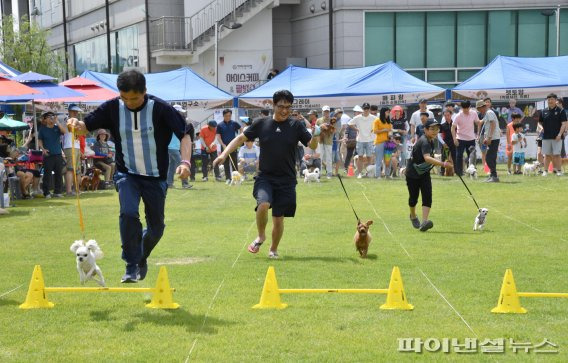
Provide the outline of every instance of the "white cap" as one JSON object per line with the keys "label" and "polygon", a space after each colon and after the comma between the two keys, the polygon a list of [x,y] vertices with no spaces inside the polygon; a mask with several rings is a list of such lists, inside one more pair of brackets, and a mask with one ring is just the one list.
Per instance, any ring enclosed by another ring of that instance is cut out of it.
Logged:
{"label": "white cap", "polygon": [[330,107],[328,105],[324,105],[322,108],[322,111],[330,111]]}
{"label": "white cap", "polygon": [[356,105],[353,109],[354,112],[363,112],[363,109],[358,105]]}
{"label": "white cap", "polygon": [[182,113],[186,113],[186,111],[180,104],[177,104],[173,105],[173,108],[177,111]]}

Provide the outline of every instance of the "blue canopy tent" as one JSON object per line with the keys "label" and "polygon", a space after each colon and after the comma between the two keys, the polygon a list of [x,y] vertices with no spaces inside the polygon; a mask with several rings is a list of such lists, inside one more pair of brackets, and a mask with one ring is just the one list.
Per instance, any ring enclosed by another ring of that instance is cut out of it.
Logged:
{"label": "blue canopy tent", "polygon": [[239,107],[270,107],[272,103],[272,96],[277,90],[286,89],[291,91],[295,98],[295,107],[304,109],[313,108],[318,108],[325,104],[334,107],[349,107],[366,102],[379,105],[406,104],[418,103],[420,98],[444,100],[444,89],[427,83],[407,73],[395,63],[391,61],[386,63],[367,67],[347,69],[313,69],[294,66],[290,66],[267,83],[249,92],[239,96]]}
{"label": "blue canopy tent", "polygon": [[461,98],[482,99],[489,96],[493,101],[514,99],[527,100],[543,100],[551,91],[562,97],[568,96],[568,74],[566,70],[568,66],[568,56],[532,58],[497,56],[492,62],[468,79],[452,89],[452,98],[457,99]]}
{"label": "blue canopy tent", "polygon": [[14,77],[22,73],[4,63],[1,60],[0,63],[0,74],[2,74],[6,75],[10,77]]}
{"label": "blue canopy tent", "polygon": [[[147,90],[147,92],[169,102],[179,102],[186,105],[190,108],[213,108],[232,104],[233,96],[212,85],[196,74],[190,69],[185,67],[179,69],[165,72],[145,74]],[[89,71],[84,71],[80,76],[84,78],[99,82],[102,87],[118,92],[116,84],[118,75]]]}

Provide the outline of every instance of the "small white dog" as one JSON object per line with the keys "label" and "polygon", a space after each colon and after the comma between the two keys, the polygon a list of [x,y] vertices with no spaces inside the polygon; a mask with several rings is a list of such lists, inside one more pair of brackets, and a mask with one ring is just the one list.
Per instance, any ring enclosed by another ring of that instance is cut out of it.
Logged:
{"label": "small white dog", "polygon": [[525,163],[522,167],[522,169],[523,175],[530,176],[530,175],[534,175],[536,176],[538,169],[539,171],[540,163],[537,161],[536,161],[532,163]]}
{"label": "small white dog", "polygon": [[466,170],[466,172],[470,177],[472,179],[477,179],[477,170],[475,165],[474,164],[470,164]]}
{"label": "small white dog", "polygon": [[320,172],[319,168],[316,168],[310,173],[308,169],[307,168],[303,170],[304,180],[305,183],[309,183],[313,181],[320,182],[319,176]]}
{"label": "small white dog", "polygon": [[486,217],[488,213],[488,209],[486,208],[480,208],[479,211],[478,215],[476,216],[473,229],[474,231],[478,230],[482,230],[486,221]]}
{"label": "small white dog", "polygon": [[230,184],[231,186],[236,185],[241,185],[243,181],[244,178],[242,174],[241,174],[236,170],[231,173],[231,180]]}
{"label": "small white dog", "polygon": [[[78,269],[81,284],[83,285],[90,279],[92,279],[98,283],[101,287],[106,287],[102,271],[95,262],[103,257],[103,253],[95,240],[89,240],[85,244],[83,240],[77,240],[70,246],[70,250],[76,255],[77,271]],[[97,274],[99,278],[94,278]]]}

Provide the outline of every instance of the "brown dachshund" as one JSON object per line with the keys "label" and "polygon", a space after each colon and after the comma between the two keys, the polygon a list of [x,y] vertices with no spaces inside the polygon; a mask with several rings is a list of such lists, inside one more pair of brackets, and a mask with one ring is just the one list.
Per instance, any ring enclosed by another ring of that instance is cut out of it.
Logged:
{"label": "brown dachshund", "polygon": [[372,237],[369,231],[369,227],[373,224],[373,220],[369,220],[365,223],[360,222],[362,221],[358,221],[357,230],[354,237],[354,241],[356,249],[360,254],[360,258],[366,258],[369,246],[370,242],[371,244]]}

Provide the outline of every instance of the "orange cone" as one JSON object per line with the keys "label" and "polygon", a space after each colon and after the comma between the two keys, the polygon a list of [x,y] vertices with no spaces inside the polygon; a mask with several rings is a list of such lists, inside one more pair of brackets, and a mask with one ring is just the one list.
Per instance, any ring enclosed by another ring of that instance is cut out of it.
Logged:
{"label": "orange cone", "polygon": [[491,173],[490,172],[490,170],[486,162],[484,165],[484,172],[487,174]]}
{"label": "orange cone", "polygon": [[554,171],[553,163],[551,161],[549,165],[548,171],[551,173]]}
{"label": "orange cone", "polygon": [[348,168],[348,171],[347,176],[354,176],[354,170],[352,165],[350,164]]}

